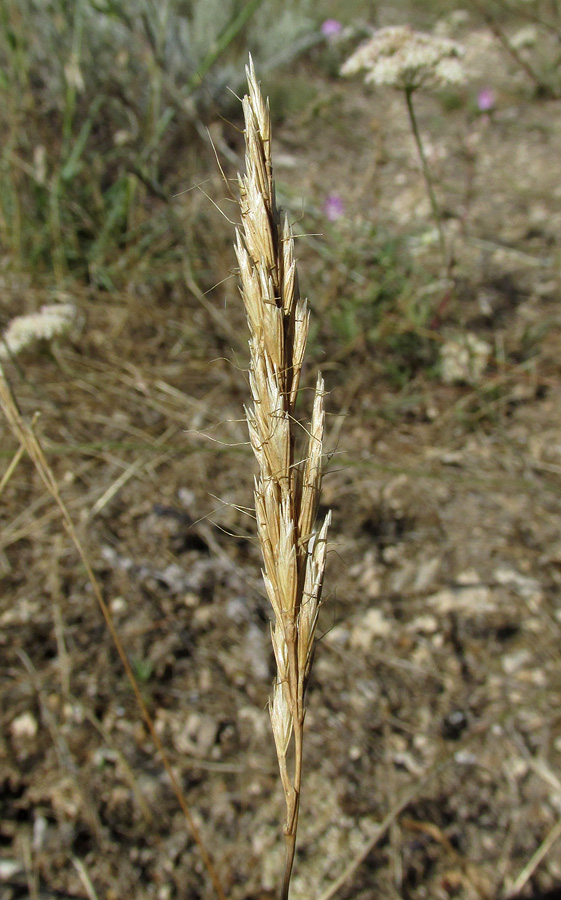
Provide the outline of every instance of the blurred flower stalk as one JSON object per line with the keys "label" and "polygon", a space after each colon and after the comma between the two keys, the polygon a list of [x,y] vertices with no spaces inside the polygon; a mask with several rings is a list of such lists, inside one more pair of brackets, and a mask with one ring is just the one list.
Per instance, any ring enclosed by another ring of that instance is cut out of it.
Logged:
{"label": "blurred flower stalk", "polygon": [[413,102],[413,94],[420,89],[462,84],[465,80],[465,73],[461,61],[464,52],[462,46],[449,39],[415,31],[408,26],[392,26],[379,29],[351,55],[341,69],[341,74],[348,75],[365,72],[365,84],[388,85],[404,92],[409,120],[419,156],[422,171],[436,226],[446,274],[450,272],[451,262],[442,225],[442,218],[420,133]]}

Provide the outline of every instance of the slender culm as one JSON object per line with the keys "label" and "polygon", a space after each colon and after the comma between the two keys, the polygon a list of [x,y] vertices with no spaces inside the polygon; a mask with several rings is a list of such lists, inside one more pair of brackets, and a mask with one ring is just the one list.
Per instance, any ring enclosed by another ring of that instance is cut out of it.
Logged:
{"label": "slender culm", "polygon": [[[237,232],[236,249],[241,281],[241,291],[249,327],[251,406],[246,409],[250,440],[260,470],[255,480],[255,505],[258,534],[263,556],[265,587],[274,612],[272,639],[277,671],[269,710],[286,804],[286,857],[281,899],[287,899],[295,849],[302,778],[302,748],[305,711],[304,696],[310,669],[326,559],[326,535],[331,516],[329,512],[319,530],[315,525],[321,491],[324,419],[324,383],[320,374],[317,379],[311,424],[306,429],[297,423],[294,412],[309,326],[307,303],[299,294],[292,230],[276,205],[271,160],[271,133],[269,109],[261,94],[251,58],[246,73],[249,91],[242,101],[245,123],[245,174],[238,177],[242,226]],[[305,449],[299,453],[297,437],[305,435]]]}

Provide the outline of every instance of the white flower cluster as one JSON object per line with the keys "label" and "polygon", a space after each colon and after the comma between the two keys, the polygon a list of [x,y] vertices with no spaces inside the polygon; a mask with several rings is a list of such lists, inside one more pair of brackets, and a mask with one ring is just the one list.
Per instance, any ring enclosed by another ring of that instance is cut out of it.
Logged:
{"label": "white flower cluster", "polygon": [[15,355],[34,342],[40,340],[48,340],[67,331],[76,317],[76,309],[74,305],[69,303],[43,305],[38,313],[18,316],[11,320],[0,338],[0,359],[8,359]]}
{"label": "white flower cluster", "polygon": [[539,38],[537,26],[530,24],[519,29],[510,39],[510,45],[516,50],[532,47],[538,42]]}
{"label": "white flower cluster", "polygon": [[410,26],[391,26],[378,29],[372,37],[360,46],[342,67],[341,74],[350,75],[362,71],[366,71],[365,82],[380,85],[387,85],[406,90],[412,90],[425,86],[439,86],[462,83],[465,79],[465,72],[460,61],[464,51],[462,46],[449,39],[414,31]]}
{"label": "white flower cluster", "polygon": [[492,349],[490,345],[471,332],[460,335],[454,336],[441,347],[440,356],[442,381],[446,384],[462,383],[475,384],[480,381],[487,366]]}

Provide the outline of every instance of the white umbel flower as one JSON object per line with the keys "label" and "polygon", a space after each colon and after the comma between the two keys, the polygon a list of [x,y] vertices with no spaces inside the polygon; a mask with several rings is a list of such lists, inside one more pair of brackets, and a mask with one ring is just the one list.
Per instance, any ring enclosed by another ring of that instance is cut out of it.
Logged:
{"label": "white umbel flower", "polygon": [[510,39],[510,44],[514,49],[519,50],[531,47],[535,45],[539,38],[538,28],[534,24],[529,24],[519,29]]}
{"label": "white umbel flower", "polygon": [[69,303],[43,305],[37,313],[18,316],[11,320],[0,338],[0,359],[8,359],[16,355],[35,342],[41,340],[49,340],[66,332],[70,327],[76,316],[76,307]]}
{"label": "white umbel flower", "polygon": [[475,384],[480,381],[487,366],[492,350],[491,346],[471,332],[463,334],[458,334],[446,341],[441,348],[440,355],[442,381],[446,384],[462,383]]}
{"label": "white umbel flower", "polygon": [[341,74],[350,75],[365,71],[365,82],[377,85],[386,85],[406,90],[414,90],[420,87],[442,86],[462,83],[465,79],[465,72],[460,61],[464,51],[462,46],[449,39],[415,31],[409,26],[392,26],[379,29],[353,53],[341,69]]}

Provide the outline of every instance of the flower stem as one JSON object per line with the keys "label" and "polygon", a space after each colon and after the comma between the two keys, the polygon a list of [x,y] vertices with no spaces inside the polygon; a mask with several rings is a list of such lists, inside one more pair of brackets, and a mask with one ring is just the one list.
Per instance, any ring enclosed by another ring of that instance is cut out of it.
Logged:
{"label": "flower stem", "polygon": [[423,175],[427,189],[434,219],[437,227],[439,242],[443,258],[445,271],[448,275],[450,268],[450,261],[443,230],[440,209],[437,202],[433,184],[430,174],[414,109],[412,98],[414,88],[410,86],[405,89],[405,97],[410,121],[413,134],[419,155]]}

